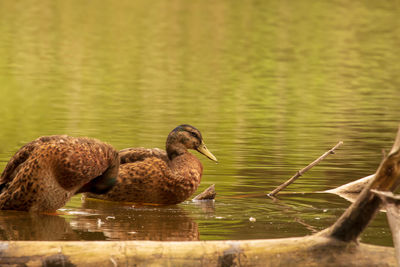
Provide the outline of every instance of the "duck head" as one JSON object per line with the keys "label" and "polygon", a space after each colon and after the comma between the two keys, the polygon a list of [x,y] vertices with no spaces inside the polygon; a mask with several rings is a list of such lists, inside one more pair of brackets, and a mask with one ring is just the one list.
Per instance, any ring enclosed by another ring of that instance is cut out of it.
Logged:
{"label": "duck head", "polygon": [[188,149],[192,149],[197,151],[204,155],[213,161],[218,162],[216,158],[207,148],[204,142],[201,134],[199,130],[191,125],[184,124],[178,126],[169,133],[166,143],[166,149],[169,159],[171,160],[177,156],[185,153]]}

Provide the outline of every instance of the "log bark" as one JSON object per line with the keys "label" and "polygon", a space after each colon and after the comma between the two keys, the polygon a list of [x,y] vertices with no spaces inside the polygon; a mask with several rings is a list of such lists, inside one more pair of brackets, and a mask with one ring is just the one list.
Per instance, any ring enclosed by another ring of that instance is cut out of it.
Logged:
{"label": "log bark", "polygon": [[374,179],[375,175],[376,174],[374,174],[361,178],[357,180],[329,190],[323,192],[337,194],[339,195],[344,194],[359,194],[364,188],[366,186]]}
{"label": "log bark", "polygon": [[382,200],[385,208],[387,212],[387,217],[392,234],[393,242],[395,246],[395,250],[397,261],[397,265],[400,266],[400,195],[395,195],[391,192],[387,192],[372,190],[372,192],[378,195]]}
{"label": "log bark", "polygon": [[270,240],[218,241],[174,242],[144,241],[129,241],[121,242],[113,241],[79,242],[31,242],[27,241],[9,242],[3,242],[0,247],[0,266],[112,266],[336,266],[396,266],[394,249],[385,247],[343,242],[329,238],[313,236],[299,238],[290,238]]}

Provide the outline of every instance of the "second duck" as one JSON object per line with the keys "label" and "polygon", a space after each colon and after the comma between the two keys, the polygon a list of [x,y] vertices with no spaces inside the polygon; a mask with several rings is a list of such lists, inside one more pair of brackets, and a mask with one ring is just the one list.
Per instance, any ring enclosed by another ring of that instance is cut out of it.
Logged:
{"label": "second duck", "polygon": [[144,204],[160,204],[165,205],[176,204],[184,201],[190,197],[197,189],[202,177],[203,167],[201,163],[188,149],[196,150],[206,156],[210,159],[217,162],[216,158],[207,148],[203,141],[202,136],[199,130],[192,126],[184,124],[177,127],[170,132],[167,138],[166,145],[166,151],[158,149],[132,148],[124,149],[119,152],[120,158],[120,165],[118,177],[116,185],[107,194],[101,195],[88,194],[88,197],[121,202],[130,202]]}

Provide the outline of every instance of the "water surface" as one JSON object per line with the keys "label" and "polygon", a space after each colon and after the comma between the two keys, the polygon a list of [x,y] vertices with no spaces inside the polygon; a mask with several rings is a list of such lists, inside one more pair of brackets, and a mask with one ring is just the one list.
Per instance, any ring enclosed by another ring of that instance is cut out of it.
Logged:
{"label": "water surface", "polygon": [[[198,240],[271,238],[307,235],[330,226],[350,203],[334,195],[310,193],[332,188],[373,173],[382,158],[382,149],[390,149],[399,122],[400,106],[400,46],[399,7],[396,1],[365,2],[361,1],[200,1],[75,1],[18,1],[4,0],[0,5],[0,171],[20,146],[42,135],[64,134],[95,137],[111,144],[118,149],[136,146],[164,148],[166,135],[179,124],[188,123],[200,129],[209,148],[220,161],[217,165],[200,155],[205,169],[200,191],[215,183],[218,196],[214,204],[187,202],[171,207],[138,207],[86,200],[77,195],[61,210],[59,216],[31,215],[15,212],[0,212],[1,239],[8,240]],[[278,203],[266,198],[265,194],[340,141],[345,143],[339,150],[288,188],[286,192],[304,192],[308,193],[280,195]],[[379,214],[363,235],[361,241],[375,244],[392,245],[391,237],[384,214]]]}

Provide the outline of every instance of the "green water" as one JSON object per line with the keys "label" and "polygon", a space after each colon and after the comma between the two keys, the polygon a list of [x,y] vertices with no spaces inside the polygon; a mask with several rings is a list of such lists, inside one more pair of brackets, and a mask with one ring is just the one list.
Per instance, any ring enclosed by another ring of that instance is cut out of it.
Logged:
{"label": "green water", "polygon": [[[382,158],[382,149],[390,149],[399,122],[400,106],[400,21],[398,17],[400,7],[397,1],[211,1],[207,0],[137,1],[44,1],[32,0],[25,1],[3,0],[0,5],[0,171],[20,146],[42,135],[64,134],[95,137],[111,144],[118,149],[136,146],[163,148],[167,134],[178,124],[189,123],[200,129],[207,145],[219,160],[218,166],[199,154],[205,169],[199,191],[216,183],[217,198],[214,204],[197,204],[189,201],[173,207],[134,207],[89,201],[82,202],[77,195],[62,210],[60,216],[32,216],[11,212],[2,212],[0,218],[0,238],[17,240],[110,240],[143,239],[156,240],[198,240],[271,238],[306,235],[330,226],[350,203],[345,200],[329,194],[282,195],[278,204],[263,196],[341,140],[345,142],[339,150],[288,188],[286,192],[311,192],[332,188],[373,173]],[[384,245],[392,245],[390,232],[384,214],[379,214],[361,238],[363,242]]]}

